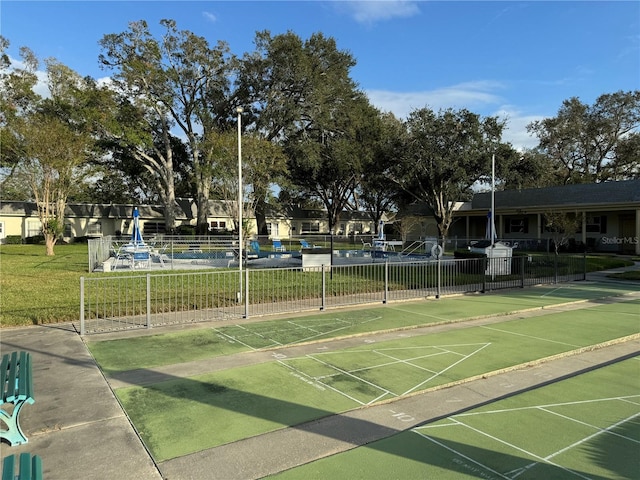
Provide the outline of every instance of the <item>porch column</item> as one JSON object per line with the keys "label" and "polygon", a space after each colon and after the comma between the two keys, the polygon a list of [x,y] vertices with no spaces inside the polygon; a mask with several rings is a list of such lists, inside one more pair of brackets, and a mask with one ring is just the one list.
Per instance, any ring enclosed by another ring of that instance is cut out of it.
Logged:
{"label": "porch column", "polygon": [[467,245],[469,243],[470,239],[470,229],[469,231],[470,225],[470,217],[471,216],[467,215],[465,217],[465,229],[466,229],[465,233]]}
{"label": "porch column", "polygon": [[635,230],[635,253],[636,255],[640,255],[640,209],[636,209]]}

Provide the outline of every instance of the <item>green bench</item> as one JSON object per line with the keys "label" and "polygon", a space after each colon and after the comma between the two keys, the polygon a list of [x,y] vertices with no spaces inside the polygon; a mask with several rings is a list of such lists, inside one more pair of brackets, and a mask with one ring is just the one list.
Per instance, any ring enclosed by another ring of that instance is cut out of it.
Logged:
{"label": "green bench", "polygon": [[[19,418],[20,412],[25,403],[34,404],[31,358],[29,353],[22,351],[3,355],[0,367],[0,387],[2,391],[2,407],[0,411],[0,419],[6,424],[7,429],[0,430],[0,439],[5,439],[11,445],[20,445],[28,442],[19,425]],[[13,408],[10,413],[4,408],[5,404],[13,404]]]}
{"label": "green bench", "polygon": [[42,462],[39,456],[28,453],[21,453],[19,456],[19,470],[16,474],[16,460],[17,454],[11,455],[6,457],[3,462],[2,480],[42,480]]}

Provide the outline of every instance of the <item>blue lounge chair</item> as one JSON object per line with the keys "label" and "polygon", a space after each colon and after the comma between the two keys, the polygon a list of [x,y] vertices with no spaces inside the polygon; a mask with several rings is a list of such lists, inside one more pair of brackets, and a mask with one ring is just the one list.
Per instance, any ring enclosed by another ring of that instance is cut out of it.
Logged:
{"label": "blue lounge chair", "polygon": [[299,240],[299,241],[302,247],[302,248],[307,249],[314,248],[318,248],[314,245],[309,244],[306,240],[302,239]]}
{"label": "blue lounge chair", "polygon": [[281,243],[280,239],[274,239],[276,238],[272,239],[273,250],[277,252],[284,252],[285,250],[284,246]]}
{"label": "blue lounge chair", "polygon": [[250,243],[250,248],[253,253],[258,254],[260,253],[260,246],[258,241],[256,240],[252,240]]}

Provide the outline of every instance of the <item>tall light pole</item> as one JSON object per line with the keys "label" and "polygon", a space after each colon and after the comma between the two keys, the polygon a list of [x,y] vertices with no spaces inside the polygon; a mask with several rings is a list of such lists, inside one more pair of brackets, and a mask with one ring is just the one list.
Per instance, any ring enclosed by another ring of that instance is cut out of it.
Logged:
{"label": "tall light pole", "polygon": [[491,248],[493,249],[495,245],[495,238],[496,234],[495,229],[495,153],[492,156],[492,172],[491,195],[491,207],[490,230],[490,234]]}
{"label": "tall light pole", "polygon": [[243,256],[243,193],[242,170],[241,136],[241,114],[244,112],[242,107],[236,107],[238,130],[238,216],[239,220],[238,227],[239,249],[238,247],[239,259],[239,292],[238,301],[242,303],[243,295],[243,282],[242,278]]}

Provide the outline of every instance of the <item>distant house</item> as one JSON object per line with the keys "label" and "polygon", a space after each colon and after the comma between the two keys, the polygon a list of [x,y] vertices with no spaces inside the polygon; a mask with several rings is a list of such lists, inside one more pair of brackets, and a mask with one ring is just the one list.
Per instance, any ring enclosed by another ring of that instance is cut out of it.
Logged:
{"label": "distant house", "polygon": [[[136,206],[139,212],[139,222],[144,236],[165,234],[170,230],[165,223],[163,206],[157,205],[87,204],[68,204],[65,211],[65,221],[63,240],[70,242],[80,239],[107,236],[129,236],[132,230],[133,211]],[[268,234],[273,238],[286,238],[292,236],[320,234],[329,235],[329,230],[326,212],[319,210],[309,210],[293,208],[282,212],[270,212],[266,218]],[[4,243],[7,236],[12,236],[23,240],[41,235],[41,226],[35,202],[7,201],[1,200],[0,205],[0,242]],[[234,230],[233,208],[226,208],[224,202],[210,201],[207,217],[210,235],[228,234]],[[341,216],[336,234],[368,234],[374,231],[373,221],[363,212],[344,212]],[[176,204],[176,215],[174,228],[179,232],[196,225],[197,213],[195,202],[191,199],[177,199]],[[251,234],[257,234],[256,217],[250,214],[246,219]]]}
{"label": "distant house", "polygon": [[[580,229],[570,239],[572,243],[586,246],[589,251],[636,254],[640,254],[640,180],[558,186],[536,189],[495,191],[495,229],[499,239],[512,242],[524,241],[533,242],[544,242],[552,237],[545,224],[545,213],[562,212],[578,215]],[[487,224],[487,215],[491,208],[491,192],[474,194],[472,201],[460,204],[455,214],[456,219],[449,233],[450,235],[469,239],[485,238]]]}

